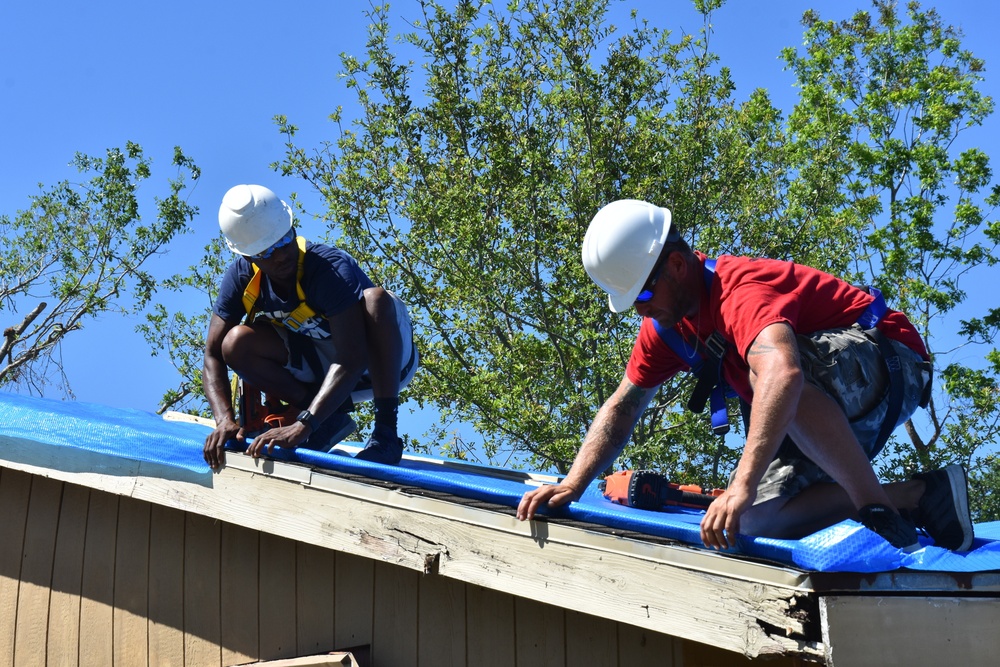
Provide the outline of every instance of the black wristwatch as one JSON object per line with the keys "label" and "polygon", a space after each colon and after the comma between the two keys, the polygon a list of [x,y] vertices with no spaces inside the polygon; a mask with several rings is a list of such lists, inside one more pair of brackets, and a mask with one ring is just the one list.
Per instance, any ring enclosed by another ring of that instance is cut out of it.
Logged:
{"label": "black wristwatch", "polygon": [[314,416],[307,408],[299,414],[296,421],[304,424],[310,428],[310,434],[316,431],[321,423],[319,419]]}

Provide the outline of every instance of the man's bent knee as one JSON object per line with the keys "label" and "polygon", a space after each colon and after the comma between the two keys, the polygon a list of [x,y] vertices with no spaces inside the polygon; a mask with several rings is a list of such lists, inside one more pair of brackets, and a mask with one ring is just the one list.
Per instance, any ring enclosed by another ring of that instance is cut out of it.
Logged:
{"label": "man's bent knee", "polygon": [[251,325],[238,325],[229,331],[222,342],[221,350],[225,364],[238,372],[263,358],[271,359],[284,354],[284,346],[280,338],[269,323],[256,323]]}
{"label": "man's bent knee", "polygon": [[768,537],[780,537],[787,531],[788,527],[784,525],[780,518],[782,508],[790,501],[788,497],[781,496],[754,505],[743,514],[740,520],[740,528],[742,533],[749,535]]}
{"label": "man's bent knee", "polygon": [[241,365],[245,359],[250,345],[250,338],[252,335],[252,329],[246,325],[238,325],[230,330],[226,335],[222,343],[221,349],[224,361],[231,369]]}
{"label": "man's bent knee", "polygon": [[388,291],[381,287],[375,287],[364,290],[363,294],[365,303],[365,307],[371,318],[378,322],[391,322],[395,323],[395,305],[392,296]]}

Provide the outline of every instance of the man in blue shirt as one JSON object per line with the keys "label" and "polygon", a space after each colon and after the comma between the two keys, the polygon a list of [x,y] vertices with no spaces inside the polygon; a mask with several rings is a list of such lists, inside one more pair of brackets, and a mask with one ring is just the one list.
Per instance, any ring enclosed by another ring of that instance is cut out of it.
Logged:
{"label": "man in blue shirt", "polygon": [[224,446],[230,440],[244,441],[246,435],[237,423],[232,403],[228,369],[232,369],[248,383],[284,403],[278,426],[256,436],[246,452],[256,457],[274,447],[307,447],[327,452],[356,428],[348,413],[354,401],[373,400],[375,416],[374,432],[357,458],[395,465],[402,457],[402,443],[397,433],[398,391],[410,381],[419,362],[405,305],[389,291],[374,285],[351,255],[337,248],[296,238],[291,208],[267,188],[257,185],[238,185],[227,191],[219,211],[220,225],[229,247],[238,257],[224,275],[207,334],[203,375],[204,390],[216,420],[216,429],[205,439],[204,458],[214,470],[224,464]]}

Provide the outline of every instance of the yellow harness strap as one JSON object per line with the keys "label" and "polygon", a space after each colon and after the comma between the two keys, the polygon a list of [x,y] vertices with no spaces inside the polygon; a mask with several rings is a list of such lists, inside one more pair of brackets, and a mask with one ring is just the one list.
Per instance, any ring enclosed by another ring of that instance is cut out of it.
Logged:
{"label": "yellow harness strap", "polygon": [[[306,303],[304,291],[301,285],[301,280],[303,276],[306,240],[303,236],[297,236],[296,241],[299,250],[297,266],[296,289],[300,303],[289,315],[282,320],[271,319],[274,323],[279,324],[295,332],[307,321],[316,315],[315,311]],[[244,291],[242,299],[244,307],[248,315],[252,319],[253,310],[260,291],[261,272],[257,264],[252,264],[254,272],[252,277]]]}

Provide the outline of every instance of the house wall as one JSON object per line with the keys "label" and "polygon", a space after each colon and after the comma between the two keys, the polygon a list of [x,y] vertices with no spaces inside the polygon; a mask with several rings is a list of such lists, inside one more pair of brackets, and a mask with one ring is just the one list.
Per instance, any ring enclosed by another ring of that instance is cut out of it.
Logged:
{"label": "house wall", "polygon": [[[742,656],[447,578],[310,545],[174,509],[6,468],[0,468],[0,665],[229,665],[353,648],[360,659],[376,666],[516,665],[520,666],[715,665],[747,663]],[[769,665],[796,664],[790,660],[768,660]]]}

